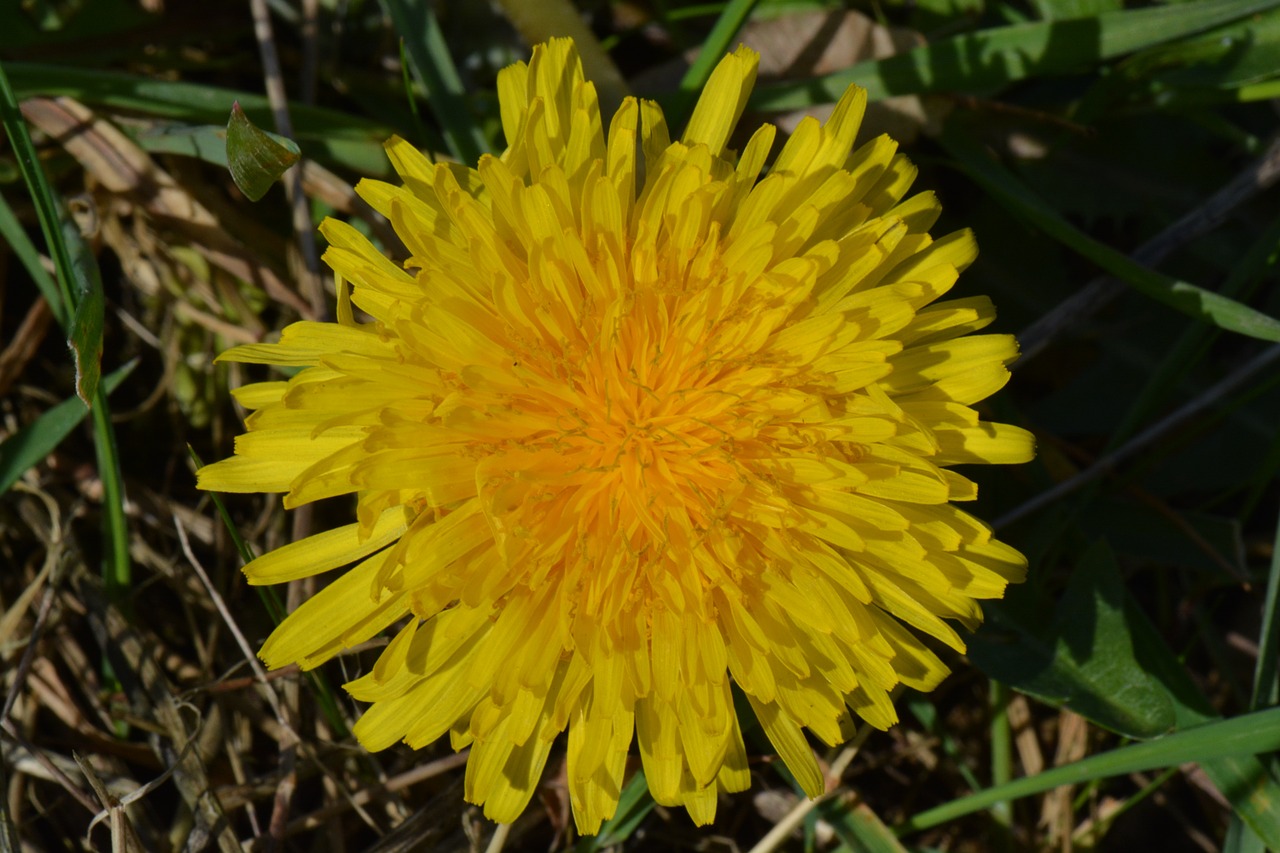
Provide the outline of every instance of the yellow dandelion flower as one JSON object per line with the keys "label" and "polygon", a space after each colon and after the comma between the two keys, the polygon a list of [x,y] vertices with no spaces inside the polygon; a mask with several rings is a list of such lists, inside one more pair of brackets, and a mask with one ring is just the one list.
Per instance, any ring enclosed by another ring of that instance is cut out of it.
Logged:
{"label": "yellow dandelion flower", "polygon": [[888,692],[898,684],[929,691],[947,670],[911,629],[963,650],[949,619],[971,628],[982,617],[976,599],[997,597],[1024,573],[1025,559],[951,502],[974,499],[976,487],[950,465],[1028,461],[1032,436],[1014,426],[981,421],[972,406],[1004,385],[1017,345],[1010,335],[971,335],[995,316],[986,297],[939,301],[977,252],[970,232],[929,237],[940,207],[931,192],[905,197],[917,171],[885,136],[852,150],[867,96],[851,86],[827,122],[802,121],[762,180],[775,129],[763,125],[737,155],[725,147],[753,85],[758,57],[743,47],[720,62],[679,141],[672,141],[658,105],[627,98],[606,127],[571,40],[552,40],[500,75],[498,89],[508,150],[471,168],[432,161],[399,138],[386,146],[404,186],[364,180],[356,190],[391,222],[412,256],[401,267],[339,220],[322,224],[339,292],[337,323],[293,323],[276,343],[234,347],[220,359],[303,368],[287,380],[246,385],[235,397],[252,412],[230,458],[199,471],[201,488],[232,492],[284,492],[285,507],[355,493],[357,521],[264,554],[244,568],[251,584],[274,584],[353,565],[283,622],[260,651],[268,665],[312,667],[400,622],[373,670],[345,687],[369,706],[354,731],[366,748],[423,747],[448,734],[455,750],[470,745],[464,791],[493,821],[513,821],[530,800],[557,736],[567,728],[568,790],[579,831],[592,834],[615,811],[634,735],[654,800],[685,807],[698,824],[713,820],[718,792],[747,789],[750,773],[730,684],[744,693],[769,740],[810,796],[825,786],[804,729],[833,746],[851,736],[854,715],[881,729],[897,721]]}

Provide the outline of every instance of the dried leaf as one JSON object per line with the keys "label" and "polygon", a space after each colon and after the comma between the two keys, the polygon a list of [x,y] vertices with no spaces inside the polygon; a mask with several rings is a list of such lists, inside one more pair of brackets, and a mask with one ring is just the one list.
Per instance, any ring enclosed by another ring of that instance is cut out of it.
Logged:
{"label": "dried leaf", "polygon": [[312,316],[310,308],[283,279],[246,249],[215,216],[154,162],[148,154],[116,127],[72,98],[30,98],[21,105],[24,116],[52,138],[57,139],[106,190],[131,197],[153,216],[182,231],[209,261],[234,276],[262,287],[273,299],[292,308],[305,317]]}

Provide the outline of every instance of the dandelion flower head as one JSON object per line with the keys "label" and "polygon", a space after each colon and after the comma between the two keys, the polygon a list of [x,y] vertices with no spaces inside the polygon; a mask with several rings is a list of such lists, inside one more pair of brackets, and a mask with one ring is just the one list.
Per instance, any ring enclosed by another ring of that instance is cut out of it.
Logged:
{"label": "dandelion flower head", "polygon": [[295,322],[276,343],[236,346],[220,359],[300,368],[290,379],[245,385],[235,395],[251,412],[233,455],[198,472],[202,489],[283,493],[286,507],[354,493],[357,520],[262,555],[244,569],[252,584],[274,584],[348,567],[279,625],[260,651],[268,665],[313,667],[391,627],[397,630],[370,672],[345,687],[369,704],[354,732],[366,748],[423,747],[448,734],[455,750],[470,746],[464,793],[494,821],[512,821],[529,802],[558,735],[567,729],[567,783],[578,830],[592,834],[615,811],[633,739],[655,801],[685,807],[698,824],[713,820],[718,792],[746,790],[750,774],[731,684],[736,684],[780,757],[811,797],[825,787],[805,730],[831,746],[850,738],[856,717],[880,729],[897,721],[889,692],[899,684],[927,692],[948,670],[919,635],[964,649],[953,622],[972,628],[982,617],[976,600],[997,597],[1024,573],[1025,559],[952,502],[974,499],[977,488],[950,465],[1028,461],[1034,445],[1024,429],[980,420],[972,406],[1005,384],[1017,344],[1010,335],[972,335],[995,317],[986,297],[941,300],[977,252],[969,231],[930,238],[940,207],[933,193],[906,195],[917,171],[885,135],[853,149],[867,95],[851,86],[826,122],[804,119],[767,169],[775,128],[764,124],[737,154],[726,147],[755,78],[757,55],[742,47],[721,61],[677,142],[656,103],[627,98],[606,126],[571,40],[552,40],[500,75],[498,90],[507,150],[469,167],[433,161],[399,138],[386,146],[403,185],[364,180],[357,192],[392,223],[411,257],[394,264],[351,226],[330,218],[322,227],[339,293],[337,322]]}

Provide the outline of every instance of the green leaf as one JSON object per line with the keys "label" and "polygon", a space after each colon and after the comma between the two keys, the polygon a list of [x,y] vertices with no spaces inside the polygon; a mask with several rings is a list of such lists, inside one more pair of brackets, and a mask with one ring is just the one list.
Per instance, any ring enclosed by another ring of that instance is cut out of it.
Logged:
{"label": "green leaf", "polygon": [[945,130],[938,140],[957,161],[959,167],[1003,205],[1047,234],[1085,257],[1145,295],[1194,318],[1243,335],[1273,342],[1280,342],[1280,321],[1232,299],[1143,267],[1120,252],[1095,240],[1074,227],[1006,170],[972,139]]}
{"label": "green leaf", "polygon": [[[1178,731],[1219,720],[1181,663],[1175,658],[1146,616],[1130,603],[1124,607],[1124,623],[1133,658],[1141,664],[1141,677],[1159,683],[1168,699]],[[1280,787],[1260,760],[1250,755],[1221,754],[1202,759],[1202,770],[1231,803],[1242,820],[1274,849],[1280,849]],[[1037,620],[1048,622],[1041,613],[1024,612],[1015,629],[1003,624],[1000,630],[1015,630],[1014,636],[1027,647],[1016,654],[1006,639],[999,641],[996,653],[1004,657],[995,666],[1021,667],[1031,677],[1058,664],[1046,642],[1035,630]],[[1086,570],[1093,575],[1088,584],[1113,584],[1118,574],[1108,548],[1096,545],[1086,556]],[[1059,626],[1075,612],[1077,618],[1090,619],[1079,610],[1085,583],[1074,580],[1059,608]],[[970,658],[985,671],[987,666],[978,662],[988,650],[983,648],[990,629],[984,627],[970,642]],[[1011,608],[1000,606],[989,608],[992,623],[1002,622]],[[984,808],[1004,798],[998,797],[975,808]]]}
{"label": "green leaf", "polygon": [[0,195],[0,236],[14,252],[50,307],[52,314],[63,329],[69,328],[70,319],[56,280],[50,275],[41,262],[39,253],[21,225],[7,201]]}
{"label": "green leaf", "polygon": [[1176,724],[1173,702],[1166,688],[1143,666],[1132,635],[1118,565],[1104,541],[1087,550],[1076,567],[1051,625],[1046,631],[1044,613],[1008,605],[991,608],[992,620],[969,641],[969,656],[976,666],[990,677],[1056,706],[1066,706],[1102,727],[1134,738],[1150,738],[1170,731]]}
{"label": "green leaf", "polygon": [[758,0],[730,0],[718,17],[711,31],[703,43],[696,58],[681,80],[679,89],[687,91],[701,91],[708,81],[717,63],[731,47],[734,38],[750,15]]}
{"label": "green leaf", "polygon": [[[895,830],[900,835],[923,830],[990,807],[996,802],[1033,795],[1064,785],[1074,785],[1098,779],[1195,762],[1199,762],[1207,768],[1209,762],[1228,760],[1236,761],[1280,749],[1280,707],[1192,727],[1151,741],[1123,747],[975,793],[915,815]],[[1280,824],[1273,824],[1270,836],[1262,836],[1271,844]],[[1256,786],[1260,780],[1256,775],[1245,782]]]}
{"label": "green leaf", "polygon": [[446,142],[453,156],[464,164],[474,164],[490,147],[471,114],[464,89],[430,5],[426,0],[382,0],[382,4],[390,16],[396,31],[401,37],[415,77],[428,94],[428,103],[442,128]]}
{"label": "green leaf", "polygon": [[151,153],[165,153],[195,158],[224,168],[228,168],[227,145],[227,130],[226,126],[169,124],[148,128],[137,133],[133,138],[143,149]]}
{"label": "green leaf", "polygon": [[1120,69],[1125,77],[1132,80],[1154,77],[1169,87],[1213,87],[1228,89],[1274,78],[1280,74],[1280,12],[1273,11],[1190,38],[1144,51],[1128,59]]}
{"label": "green leaf", "polygon": [[300,159],[300,151],[293,141],[258,128],[249,120],[237,101],[233,104],[227,128],[226,147],[228,167],[237,186],[252,201],[259,201],[277,180]]}
{"label": "green leaf", "polygon": [[629,839],[639,825],[656,805],[649,792],[646,779],[643,770],[637,770],[622,791],[617,808],[612,818],[604,822],[596,836],[581,838],[575,849],[575,853],[593,853],[621,843]]}
{"label": "green leaf", "polygon": [[36,153],[28,128],[19,108],[18,97],[10,82],[5,64],[0,64],[0,117],[35,206],[43,235],[58,274],[56,279],[61,297],[56,303],[51,303],[55,316],[59,317],[64,329],[69,331],[67,324],[73,313],[78,295],[71,289],[72,273],[72,262],[59,224],[61,217],[59,204]]}
{"label": "green leaf", "polygon": [[[6,65],[18,98],[39,95],[67,95],[88,104],[136,112],[148,116],[166,118],[192,125],[221,124],[226,121],[229,105],[237,101],[251,120],[261,126],[272,120],[269,99],[259,94],[179,81],[162,80],[109,71],[14,62]],[[291,102],[289,106],[296,140],[307,147],[308,155],[368,176],[384,176],[392,172],[382,144],[395,131],[364,118],[333,110]]]}
{"label": "green leaf", "polygon": [[[25,472],[48,456],[84,418],[89,412],[88,406],[77,396],[61,402],[39,416],[36,420],[12,434],[0,444],[0,494],[6,493]],[[100,386],[109,394],[114,391],[133,370],[137,363],[134,359],[106,376]]]}
{"label": "green leaf", "polygon": [[[94,290],[101,296],[101,284],[95,285],[96,266],[74,227],[64,225],[60,205],[38,159],[5,67],[0,63],[0,116],[35,204],[41,227],[58,273],[58,283],[66,316],[73,307],[78,309],[81,296],[93,297]],[[128,529],[124,511],[124,502],[118,450],[112,425],[100,384],[93,377],[85,381],[84,365],[77,364],[77,389],[83,391],[87,385],[95,386],[91,396],[95,449],[103,490],[102,532],[105,545],[103,575],[108,595],[113,601],[122,602],[131,581]],[[77,358],[84,358],[94,349],[96,307],[89,305],[79,323],[72,316],[73,345]]]}
{"label": "green leaf", "polygon": [[72,259],[74,280],[81,289],[68,337],[68,344],[73,356],[77,396],[87,405],[92,406],[100,378],[104,328],[105,300],[98,265],[84,241],[75,223],[68,219],[63,219],[62,230]]}
{"label": "green leaf", "polygon": [[818,805],[817,810],[822,817],[833,829],[842,842],[842,846],[836,852],[853,851],[857,853],[906,853],[906,849],[897,839],[895,835],[866,804],[861,803],[851,806],[836,800],[829,800]]}
{"label": "green leaf", "polygon": [[1031,0],[1039,16],[1047,20],[1079,18],[1123,10],[1123,0]]}
{"label": "green leaf", "polygon": [[1280,5],[1280,0],[1204,0],[1179,6],[1162,6],[1104,13],[1088,17],[1011,25],[955,37],[882,60],[861,62],[843,71],[811,80],[758,87],[750,105],[760,111],[790,110],[836,101],[851,83],[867,88],[870,99],[938,91],[982,92],[1000,88],[1021,79],[1073,72],[1135,51],[1192,35]]}
{"label": "green leaf", "polygon": [[1257,708],[1280,703],[1280,625],[1276,624],[1280,617],[1280,521],[1278,521],[1273,543],[1259,638],[1259,651],[1256,665],[1250,707]]}

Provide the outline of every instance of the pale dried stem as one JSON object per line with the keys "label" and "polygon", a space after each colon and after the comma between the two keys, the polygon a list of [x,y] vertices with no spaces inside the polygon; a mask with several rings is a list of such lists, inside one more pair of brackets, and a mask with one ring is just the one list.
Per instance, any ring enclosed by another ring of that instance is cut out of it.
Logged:
{"label": "pale dried stem", "polygon": [[749,853],[771,853],[779,848],[796,828],[800,826],[811,811],[822,803],[847,791],[837,784],[873,730],[871,726],[863,724],[850,742],[831,763],[827,775],[829,790],[821,796],[813,799],[803,798],[751,849]]}
{"label": "pale dried stem", "polygon": [[312,813],[296,819],[287,826],[286,834],[291,835],[325,825],[338,815],[350,809],[366,805],[372,801],[376,795],[383,793],[395,793],[412,785],[465,765],[469,756],[469,751],[465,751],[447,756],[417,767],[389,779],[384,783],[357,791],[346,800],[334,803]]}
{"label": "pale dried stem", "polygon": [[[1067,784],[1046,793],[1041,804],[1040,826],[1046,830],[1050,841],[1069,853],[1072,845],[1072,803],[1074,787]],[[1082,717],[1064,708],[1059,717],[1058,736],[1053,766],[1058,767],[1083,759],[1087,752],[1088,742],[1088,722]]]}
{"label": "pale dried stem", "polygon": [[91,814],[95,814],[99,809],[94,800],[72,781],[62,769],[38,748],[26,740],[9,719],[0,720],[0,730],[38,763],[49,775],[49,779],[58,784]]}
{"label": "pale dried stem", "polygon": [[511,824],[498,824],[492,837],[486,849],[486,853],[500,853],[506,843],[511,831]]}
{"label": "pale dried stem", "polygon": [[172,517],[182,550],[190,565],[196,573],[215,607],[232,634],[244,658],[253,672],[259,684],[263,687],[262,694],[272,708],[274,716],[281,727],[295,742],[298,737],[286,719],[276,694],[269,682],[265,671],[226,605],[224,600],[212,583],[201,563],[195,556],[182,521],[175,512]]}
{"label": "pale dried stem", "polygon": [[194,819],[191,838],[225,853],[239,853],[242,849],[211,789],[203,759],[197,750],[190,748],[196,736],[189,732],[173,688],[155,660],[153,647],[106,599],[100,588],[87,576],[76,576],[73,581],[76,593],[85,606],[91,629],[121,682],[132,707],[154,733],[147,737],[151,747],[164,766],[171,768],[178,791]]}
{"label": "pale dried stem", "polygon": [[319,56],[318,25],[318,0],[302,0],[302,17],[300,31],[303,48],[302,66],[300,76],[300,98],[303,104],[313,105],[316,100],[318,60]]}
{"label": "pale dried stem", "polygon": [[[307,199],[302,186],[302,169],[296,164],[284,174],[283,183],[291,208],[292,222],[305,269],[305,293],[314,316],[318,318],[325,315],[325,296],[321,279],[317,245],[311,223]],[[275,46],[269,11],[265,0],[250,0],[255,32],[263,65],[265,88],[271,108],[276,132],[288,138],[294,137],[279,61]]]}
{"label": "pale dried stem", "polygon": [[46,542],[46,553],[45,562],[38,576],[37,585],[43,580],[45,585],[33,627],[1,710],[0,720],[7,720],[15,702],[21,693],[35,656],[44,627],[54,599],[60,574],[56,569],[63,555],[61,515],[56,503],[47,494],[32,489],[22,482],[14,483],[15,490],[26,492],[35,496],[43,502],[49,515],[49,536]]}
{"label": "pale dried stem", "polygon": [[289,721],[274,689],[266,677],[266,673],[220,595],[192,550],[181,520],[174,513],[173,520],[183,553],[205,587],[206,591],[228,628],[262,688],[261,692],[271,708],[280,729],[280,777],[275,796],[272,814],[268,828],[268,836],[273,843],[271,849],[278,849],[283,842],[290,801],[297,784],[296,761],[299,738]]}

